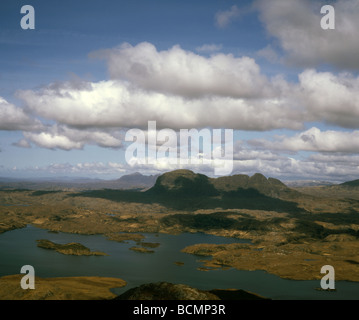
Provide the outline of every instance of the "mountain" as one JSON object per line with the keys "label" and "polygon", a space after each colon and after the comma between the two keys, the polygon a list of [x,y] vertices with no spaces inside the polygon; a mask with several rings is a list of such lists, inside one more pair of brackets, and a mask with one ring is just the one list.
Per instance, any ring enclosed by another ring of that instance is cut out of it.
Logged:
{"label": "mountain", "polygon": [[[177,170],[165,173],[158,177],[154,186],[145,192],[143,200],[160,203],[171,208],[181,210],[189,210],[221,208],[226,209],[237,208],[261,210],[268,210],[294,212],[298,211],[297,205],[290,201],[301,193],[289,188],[280,181],[273,178],[267,178],[258,173],[251,177],[244,175],[238,175],[216,178],[210,178],[202,174],[197,174],[189,170]],[[124,199],[124,195],[120,198]]]}
{"label": "mountain", "polygon": [[280,181],[280,180],[272,178],[266,178],[263,174],[257,173],[250,177],[246,175],[236,175],[216,178],[211,180],[212,183],[217,190],[229,192],[230,191],[236,191],[239,189],[252,189],[256,190],[262,194],[266,195],[270,197],[274,197],[279,198],[284,193],[288,193],[293,191]]}
{"label": "mountain", "polygon": [[166,195],[166,194],[171,195],[182,196],[195,197],[214,196],[219,194],[218,192],[208,177],[202,174],[197,174],[189,170],[185,170],[181,169],[165,173],[158,177],[154,186],[150,190],[152,193]]}
{"label": "mountain", "polygon": [[277,198],[295,191],[289,188],[278,179],[270,178],[267,179],[264,175],[257,173],[250,177],[246,175],[241,174],[216,178],[210,178],[202,174],[197,174],[192,171],[181,169],[165,173],[157,178],[157,180],[153,188],[151,188],[152,192],[192,196],[214,196],[226,193],[238,192],[242,190],[254,190],[265,196]]}

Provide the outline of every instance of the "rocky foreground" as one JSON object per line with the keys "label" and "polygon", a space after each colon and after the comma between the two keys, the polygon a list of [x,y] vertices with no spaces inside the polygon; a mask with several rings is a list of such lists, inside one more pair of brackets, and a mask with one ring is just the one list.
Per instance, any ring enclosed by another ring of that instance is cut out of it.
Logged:
{"label": "rocky foreground", "polygon": [[126,286],[126,282],[122,279],[102,277],[74,277],[42,278],[36,277],[35,282],[35,289],[23,290],[20,285],[21,278],[25,275],[11,275],[0,278],[0,300],[263,300],[264,298],[255,294],[241,290],[233,289],[226,290],[218,289],[207,291],[201,290],[182,284],[175,284],[164,282],[146,284],[128,290],[119,296],[109,290]]}
{"label": "rocky foreground", "polygon": [[20,284],[21,278],[25,275],[12,275],[8,276],[0,277],[0,300],[103,300],[112,299],[117,296],[109,290],[109,289],[122,287],[127,284],[124,280],[115,278],[99,277],[70,277],[48,278],[35,277],[35,289],[29,289],[25,290],[21,288]]}

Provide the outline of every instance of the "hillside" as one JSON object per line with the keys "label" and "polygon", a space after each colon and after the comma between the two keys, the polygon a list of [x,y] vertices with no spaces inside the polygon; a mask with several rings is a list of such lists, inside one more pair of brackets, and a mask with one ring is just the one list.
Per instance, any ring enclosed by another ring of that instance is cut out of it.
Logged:
{"label": "hillside", "polygon": [[157,192],[164,192],[171,193],[173,192],[195,196],[200,195],[206,195],[211,196],[218,195],[221,193],[236,192],[239,190],[246,190],[250,189],[255,190],[266,196],[280,198],[282,194],[295,193],[278,179],[270,178],[267,179],[264,175],[257,173],[250,177],[246,175],[241,174],[216,178],[210,178],[202,174],[197,174],[189,170],[176,170],[164,174],[159,177],[158,178],[155,185],[152,189]]}
{"label": "hillside", "polygon": [[359,179],[350,181],[340,184],[340,186],[347,187],[359,187]]}

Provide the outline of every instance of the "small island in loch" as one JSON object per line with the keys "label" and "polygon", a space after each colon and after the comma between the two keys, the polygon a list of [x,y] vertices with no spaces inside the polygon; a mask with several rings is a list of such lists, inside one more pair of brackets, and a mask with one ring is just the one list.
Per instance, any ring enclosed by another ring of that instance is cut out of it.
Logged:
{"label": "small island in loch", "polygon": [[41,240],[37,240],[37,246],[41,248],[47,249],[54,250],[60,253],[68,255],[74,255],[81,256],[79,255],[88,256],[103,256],[108,254],[102,252],[96,251],[91,251],[90,249],[79,243],[57,244],[48,240],[42,239]]}

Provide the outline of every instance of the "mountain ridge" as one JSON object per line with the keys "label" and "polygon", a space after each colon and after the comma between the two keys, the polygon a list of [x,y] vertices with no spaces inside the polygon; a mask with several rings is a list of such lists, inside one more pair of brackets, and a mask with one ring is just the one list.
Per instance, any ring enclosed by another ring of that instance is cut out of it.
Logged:
{"label": "mountain ridge", "polygon": [[152,192],[167,193],[176,193],[192,195],[215,196],[223,193],[236,192],[239,190],[247,190],[252,189],[257,191],[262,194],[270,197],[279,198],[283,195],[296,192],[277,179],[271,177],[267,178],[262,173],[256,173],[251,176],[240,174],[215,178],[211,178],[203,174],[192,172],[194,171],[183,169],[168,172],[163,174],[158,177],[154,186],[150,189]]}

